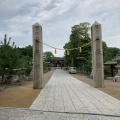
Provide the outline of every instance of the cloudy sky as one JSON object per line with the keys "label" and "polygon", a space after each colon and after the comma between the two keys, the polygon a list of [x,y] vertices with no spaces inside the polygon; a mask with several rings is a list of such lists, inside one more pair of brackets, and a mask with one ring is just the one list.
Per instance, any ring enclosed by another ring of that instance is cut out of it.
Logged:
{"label": "cloudy sky", "polygon": [[[32,26],[35,22],[39,22],[42,26],[43,30],[43,42],[55,47],[62,48],[65,44],[65,43],[69,41],[69,37],[71,33],[71,27],[82,22],[88,22],[92,25],[95,21],[97,21],[102,24],[102,35],[103,41],[105,41],[109,47],[116,47],[120,48],[120,0],[0,0],[0,41],[4,39],[4,34],[7,34],[8,37],[12,37],[12,42],[16,42],[14,43],[19,47],[23,47],[28,45],[32,45]],[[55,56],[63,56],[64,52],[65,51],[57,51],[57,55],[56,53]],[[44,46],[44,51],[50,51],[54,52],[54,50],[48,47]]]}

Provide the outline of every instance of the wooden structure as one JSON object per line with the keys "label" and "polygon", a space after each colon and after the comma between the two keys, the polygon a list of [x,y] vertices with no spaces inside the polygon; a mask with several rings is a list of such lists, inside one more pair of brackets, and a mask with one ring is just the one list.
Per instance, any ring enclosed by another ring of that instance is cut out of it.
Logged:
{"label": "wooden structure", "polygon": [[117,65],[117,61],[113,60],[114,61],[108,61],[105,63],[103,64],[106,65],[110,65],[111,71],[111,77],[114,77],[115,76],[117,72],[117,68],[115,66]]}

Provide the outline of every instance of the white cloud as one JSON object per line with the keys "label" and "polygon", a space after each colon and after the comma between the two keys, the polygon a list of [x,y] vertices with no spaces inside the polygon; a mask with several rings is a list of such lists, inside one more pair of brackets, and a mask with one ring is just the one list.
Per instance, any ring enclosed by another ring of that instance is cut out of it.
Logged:
{"label": "white cloud", "polygon": [[[61,48],[63,47],[65,43],[69,41],[69,37],[71,33],[71,27],[76,24],[78,24],[81,22],[89,22],[93,24],[95,20],[102,24],[102,31],[103,41],[105,41],[108,45],[109,46],[115,47],[119,47],[120,41],[120,26],[120,14],[119,10],[120,6],[120,0],[67,0],[19,0],[11,0],[13,1],[7,0],[0,0],[0,17],[1,15],[0,24],[0,40],[2,40],[4,36],[4,34],[7,34],[12,37],[12,41],[16,41],[14,42],[19,46],[25,46],[31,44],[32,44],[32,24],[33,24],[37,21],[42,25],[43,29],[43,41],[46,43],[56,47]],[[63,56],[64,52],[62,51],[58,51],[60,52],[57,52],[56,56]],[[45,47],[44,46],[44,51],[51,50],[51,48]]]}
{"label": "white cloud", "polygon": [[108,47],[115,47],[120,48],[120,35],[118,36],[112,36],[104,38],[103,41],[105,41]]}

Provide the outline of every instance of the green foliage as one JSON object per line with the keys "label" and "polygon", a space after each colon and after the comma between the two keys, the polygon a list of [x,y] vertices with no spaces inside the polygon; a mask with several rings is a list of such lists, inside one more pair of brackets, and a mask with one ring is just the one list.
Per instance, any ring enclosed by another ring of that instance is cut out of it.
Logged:
{"label": "green foliage", "polygon": [[2,72],[1,71],[1,75],[4,75],[6,72],[6,68],[10,69],[9,70],[10,73],[14,67],[15,68],[18,64],[19,54],[19,52],[14,44],[14,41],[11,47],[10,44],[10,42],[11,38],[9,38],[8,42],[7,40],[7,36],[5,35],[4,41],[1,41],[2,46],[1,44],[0,47],[0,68]]}
{"label": "green foliage", "polygon": [[47,62],[53,62],[54,58],[54,56],[52,52],[48,51],[43,53],[46,63]]}
{"label": "green foliage", "polygon": [[111,70],[110,66],[104,66],[104,72],[105,78],[109,76],[110,78],[111,76]]}
{"label": "green foliage", "polygon": [[31,59],[33,56],[33,46],[29,45],[28,46],[21,48],[19,48],[19,50],[21,54],[21,56],[29,56]]}
{"label": "green foliage", "polygon": [[[90,71],[91,69],[92,64],[91,63],[92,57],[91,48],[91,44],[88,45],[84,47],[82,47],[82,51],[81,54],[79,50],[80,49],[76,50],[69,51],[69,55],[66,54],[66,51],[64,57],[64,62],[66,66],[71,66],[72,64],[72,57],[74,60],[74,66],[79,67],[80,67],[81,70]],[[91,40],[89,36],[89,32],[88,34],[90,28],[90,24],[86,22],[82,23],[78,24],[80,25],[74,25],[71,30],[71,33],[69,42],[64,45],[64,49],[68,49],[77,48],[82,46],[90,42]],[[104,63],[108,61],[109,60],[115,59],[116,55],[120,50],[119,48],[108,47],[104,41],[103,44],[103,57]],[[106,72],[106,71],[110,69],[108,66],[106,69],[105,67],[105,74],[110,74]]]}
{"label": "green foliage", "polygon": [[116,54],[120,51],[120,49],[115,47],[108,47],[104,41],[103,44],[103,57],[104,63],[108,61],[116,58]]}
{"label": "green foliage", "polygon": [[[104,63],[108,61],[110,61],[114,59],[116,59],[116,55],[120,50],[119,48],[112,47],[108,47],[104,41],[103,44],[103,59]],[[108,66],[104,66],[104,73],[105,77],[110,76],[111,76],[111,69],[109,65]]]}
{"label": "green foliage", "polygon": [[15,45],[14,46],[14,41],[11,47],[10,43],[11,39],[10,37],[8,41],[7,40],[7,35],[5,35],[4,40],[5,41],[1,41],[0,50],[0,75],[2,75],[2,79],[1,84],[2,84],[4,80],[4,76],[7,75],[8,76],[12,76],[10,75],[14,72],[13,71],[12,69],[16,68],[18,65],[19,56],[19,52]]}
{"label": "green foliage", "polygon": [[33,46],[29,45],[27,46],[22,48],[18,48],[20,52],[19,66],[19,68],[28,68],[26,70],[26,74],[29,75],[32,69],[30,63],[32,62],[33,52]]}
{"label": "green foliage", "polygon": [[50,64],[46,63],[48,62],[52,63],[54,60],[54,56],[52,52],[48,51],[43,53],[44,57],[43,67],[43,71],[44,73],[50,70]]}
{"label": "green foliage", "polygon": [[50,66],[46,63],[43,63],[43,73],[45,73],[49,71],[50,70]]}
{"label": "green foliage", "polygon": [[0,50],[0,75],[2,75],[2,79],[3,77],[2,82],[4,79],[4,75],[6,75],[11,76],[13,73],[14,75],[14,73],[13,69],[20,68],[27,68],[26,72],[28,73],[26,74],[29,74],[31,70],[31,66],[30,63],[32,60],[32,46],[30,45],[24,48],[16,48],[14,41],[11,46],[10,43],[11,39],[10,37],[8,41],[7,39],[7,35],[6,34],[3,41],[1,41]]}
{"label": "green foliage", "polygon": [[32,59],[29,55],[29,54],[25,56],[21,54],[20,56],[21,56],[18,62],[19,62],[19,66],[17,67],[22,68],[26,68],[26,74],[29,75],[32,69],[30,63],[32,60]]}
{"label": "green foliage", "polygon": [[[64,47],[65,49],[76,48],[80,47],[90,42],[91,41],[89,35],[90,24],[87,22],[83,22],[85,23],[81,23],[78,25],[74,25],[72,28],[70,37],[70,41],[67,43],[66,43]],[[65,52],[64,61],[67,66],[71,66],[72,64],[71,65],[72,61],[72,57],[74,60],[74,66],[79,67],[82,69],[88,69],[88,71],[91,67],[91,47],[92,46],[88,45],[84,47],[82,47],[82,51],[81,54],[78,48],[78,50],[74,50],[70,51],[70,54],[68,55],[67,56]],[[79,58],[81,59],[78,59]]]}

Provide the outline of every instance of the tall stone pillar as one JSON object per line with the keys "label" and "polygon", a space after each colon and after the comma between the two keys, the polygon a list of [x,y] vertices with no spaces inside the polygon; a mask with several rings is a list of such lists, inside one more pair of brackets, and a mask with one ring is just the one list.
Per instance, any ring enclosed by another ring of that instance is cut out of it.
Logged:
{"label": "tall stone pillar", "polygon": [[119,81],[120,81],[120,50],[117,54],[116,58],[117,64],[115,67],[118,69],[118,73],[114,76],[113,81],[116,81],[114,82]]}
{"label": "tall stone pillar", "polygon": [[43,73],[43,52],[42,37],[42,28],[41,26],[38,22],[36,23],[32,26],[33,32],[33,89],[37,89],[42,88]]}
{"label": "tall stone pillar", "polygon": [[92,63],[93,75],[93,79],[94,87],[98,87],[96,88],[103,87],[104,85],[104,79],[103,64],[103,57],[102,42],[102,37],[101,28],[101,24],[99,24],[99,23],[95,21],[91,28],[91,32],[92,44]]}

